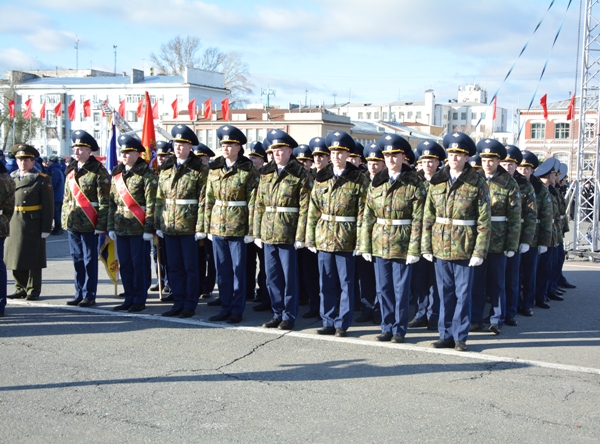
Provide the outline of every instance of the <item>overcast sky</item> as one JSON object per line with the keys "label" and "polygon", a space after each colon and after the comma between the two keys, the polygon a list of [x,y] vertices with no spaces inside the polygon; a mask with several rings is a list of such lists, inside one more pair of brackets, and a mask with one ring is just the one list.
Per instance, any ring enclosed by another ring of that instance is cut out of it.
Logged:
{"label": "overcast sky", "polygon": [[[361,101],[423,100],[425,89],[434,88],[437,102],[455,98],[458,85],[475,82],[486,88],[490,99],[552,1],[548,0],[332,0],[274,1],[111,0],[0,0],[0,69],[32,69],[75,68],[75,39],[79,37],[79,67],[114,71],[113,45],[117,45],[117,72],[128,71],[132,68],[149,69],[149,54],[176,35],[200,37],[204,46],[216,46],[225,51],[240,51],[248,64],[255,88],[250,102],[261,102],[260,90],[269,86],[277,92],[271,103],[286,106],[288,102],[304,102],[306,93],[311,103],[334,102]],[[574,0],[565,17],[568,0],[556,1],[511,75],[500,91],[498,105],[509,109],[528,106],[561,20],[565,21],[534,103],[538,105],[540,96],[548,92],[548,102],[565,100],[575,87],[580,1]]]}

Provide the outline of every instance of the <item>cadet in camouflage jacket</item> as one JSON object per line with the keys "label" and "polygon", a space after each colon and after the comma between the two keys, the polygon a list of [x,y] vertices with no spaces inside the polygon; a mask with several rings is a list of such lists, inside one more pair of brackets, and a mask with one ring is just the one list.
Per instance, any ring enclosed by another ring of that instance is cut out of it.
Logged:
{"label": "cadet in camouflage jacket", "polygon": [[536,232],[537,208],[537,203],[536,194],[532,184],[521,174],[516,171],[513,176],[519,187],[521,198],[521,231],[519,243],[532,246]]}
{"label": "cadet in camouflage jacket", "polygon": [[549,191],[537,177],[532,174],[530,177],[530,183],[531,183],[535,193],[537,214],[536,219],[536,227],[533,239],[531,245],[533,247],[537,247],[541,246],[550,247],[552,246],[553,207],[552,199]]}
{"label": "cadet in camouflage jacket", "polygon": [[[206,191],[205,214],[205,226],[208,234],[227,237],[253,236],[253,210],[256,190],[258,183],[259,175],[251,160],[244,156],[240,155],[237,160],[229,169],[225,169],[226,163],[222,156],[217,158],[210,164]],[[238,206],[220,205],[223,203],[232,201],[247,202],[245,206]]]}
{"label": "cadet in camouflage jacket", "polygon": [[[298,160],[291,159],[278,175],[276,163],[270,162],[262,168],[254,205],[254,226],[253,230],[255,237],[265,243],[274,244],[294,244],[294,242],[305,242],[306,223],[312,183],[308,172]],[[286,212],[276,211],[276,207],[285,207],[298,208],[299,212]],[[269,207],[274,211],[265,211]]]}
{"label": "cadet in camouflage jacket", "polygon": [[[186,162],[177,168],[177,159],[171,155],[160,167],[155,203],[154,224],[155,229],[165,234],[174,236],[179,235],[191,235],[205,232],[204,203],[208,168],[199,157],[190,152]],[[175,200],[186,200],[195,201],[195,203],[176,204]]]}
{"label": "cadet in camouflage jacket", "polygon": [[128,210],[117,189],[113,178],[110,193],[108,220],[108,232],[114,231],[118,236],[131,236],[154,232],[154,214],[155,200],[158,183],[156,175],[143,159],[139,158],[131,169],[126,172],[123,164],[117,165],[111,173],[113,177],[117,174],[122,173],[122,176],[129,192],[134,199],[145,211],[146,219],[143,227],[136,217]]}
{"label": "cadet in camouflage jacket", "polygon": [[[333,165],[329,164],[317,173],[311,194],[307,224],[306,247],[314,247],[318,250],[329,252],[352,252],[356,250],[360,250],[358,237],[361,230],[363,213],[369,181],[360,169],[348,162],[341,176],[336,180],[333,171]],[[328,220],[330,216],[352,217],[356,218],[356,222],[340,222]]]}
{"label": "cadet in camouflage jacket", "polygon": [[547,188],[550,194],[552,201],[552,215],[553,221],[552,228],[551,247],[556,247],[562,242],[563,236],[562,230],[563,228],[563,223],[560,217],[560,212],[559,191],[552,185]]}
{"label": "cadet in camouflage jacket", "polygon": [[[450,174],[448,165],[434,175],[430,182],[424,211],[423,228],[423,236],[421,244],[422,254],[432,254],[437,258],[449,261],[467,260],[473,257],[484,259],[487,255],[491,238],[491,211],[489,189],[484,178],[479,175],[468,163],[454,184],[450,184]],[[436,222],[436,218],[445,218],[477,221],[476,226],[467,226],[444,224]]]}
{"label": "cadet in camouflage jacket", "polygon": [[[390,184],[388,170],[384,169],[375,176],[368,190],[362,222],[360,248],[361,253],[368,253],[384,259],[406,259],[407,255],[420,257],[421,251],[422,223],[426,192],[425,186],[417,173],[411,170],[408,166],[404,165],[401,174],[394,184]],[[397,219],[412,219],[412,224],[406,225],[392,226],[389,222]]]}
{"label": "cadet in camouflage jacket", "polygon": [[[77,171],[77,161],[73,160],[68,166],[65,172],[65,191],[62,212],[62,226],[69,231],[80,233],[106,232],[107,224],[110,188],[110,177],[104,166],[92,154],[82,167]],[[98,213],[98,220],[95,228],[84,212],[81,207],[77,205],[76,201],[72,194],[69,182],[69,175],[72,170],[76,170],[74,177],[81,190],[92,204]]]}

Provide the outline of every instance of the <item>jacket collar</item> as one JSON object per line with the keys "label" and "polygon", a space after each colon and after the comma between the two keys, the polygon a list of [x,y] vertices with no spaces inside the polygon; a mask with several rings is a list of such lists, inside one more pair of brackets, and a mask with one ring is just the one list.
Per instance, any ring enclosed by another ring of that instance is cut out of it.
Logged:
{"label": "jacket collar", "polygon": [[[363,172],[360,169],[349,162],[346,162],[345,168],[340,177],[348,181],[355,183],[360,183],[361,177],[363,176]],[[324,182],[330,179],[334,178],[333,166],[334,165],[330,163],[324,168],[319,171],[316,176],[316,182]]]}
{"label": "jacket collar", "polygon": [[[187,160],[184,165],[189,169],[197,171],[201,171],[203,164],[202,160],[192,152],[190,152]],[[159,171],[164,171],[177,166],[177,160],[175,156],[169,156],[167,160],[160,166]]]}
{"label": "jacket collar", "polygon": [[[246,172],[251,171],[253,165],[252,161],[248,158],[242,155],[238,157],[238,158],[231,168],[241,170]],[[226,164],[224,157],[220,156],[210,163],[209,169],[214,170],[225,168]]]}
{"label": "jacket collar", "polygon": [[[417,172],[413,171],[408,165],[404,164],[403,163],[401,172],[398,178],[399,181],[403,183],[418,186],[422,180],[419,176]],[[390,181],[389,170],[386,168],[381,171],[375,175],[372,182],[372,186],[375,188]]]}
{"label": "jacket collar", "polygon": [[[283,168],[282,172],[285,172],[297,178],[301,177],[302,171],[304,170],[304,166],[301,163],[294,159],[290,159],[287,165]],[[273,160],[263,166],[261,169],[261,174],[265,175],[277,172],[277,166]]]}
{"label": "jacket collar", "polygon": [[[96,156],[91,155],[85,163],[82,168],[93,173],[97,173],[103,166],[95,157]],[[71,170],[76,169],[77,165],[77,161],[73,159],[66,168],[65,175],[69,173]]]}
{"label": "jacket collar", "polygon": [[544,186],[540,179],[532,174],[531,175],[529,180],[533,187],[536,194],[536,195],[540,193],[541,192],[541,188]]}
{"label": "jacket collar", "polygon": [[[489,181],[498,185],[502,188],[506,188],[509,182],[512,177],[503,167],[499,165],[497,170],[493,177]],[[481,176],[485,179],[485,172],[481,169],[479,172]]]}
{"label": "jacket collar", "polygon": [[[469,184],[473,186],[477,186],[480,176],[475,169],[473,169],[468,163],[466,163],[463,171],[456,180],[458,181]],[[447,164],[445,167],[434,174],[430,182],[432,185],[436,185],[440,183],[447,182],[450,178],[450,168]]]}
{"label": "jacket collar", "polygon": [[[130,171],[135,174],[139,175],[143,175],[148,167],[145,161],[140,156],[131,168]],[[125,166],[122,162],[121,164],[119,164],[112,170],[111,175],[115,175],[121,173],[125,171]]]}

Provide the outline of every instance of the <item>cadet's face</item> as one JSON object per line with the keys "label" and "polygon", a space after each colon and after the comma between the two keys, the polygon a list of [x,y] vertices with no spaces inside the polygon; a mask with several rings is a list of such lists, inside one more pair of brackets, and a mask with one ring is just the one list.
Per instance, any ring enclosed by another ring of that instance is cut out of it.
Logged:
{"label": "cadet's face", "polygon": [[347,160],[349,156],[349,152],[345,150],[331,150],[331,154],[330,155],[332,164],[333,164],[336,169],[340,170],[344,168]]}
{"label": "cadet's face", "polygon": [[192,150],[193,148],[192,144],[184,142],[174,142],[174,153],[177,159],[184,160],[188,158],[189,154]]}
{"label": "cadet's face", "polygon": [[529,180],[530,177],[533,171],[533,170],[531,167],[527,166],[521,166],[517,167],[518,172],[524,176]]}
{"label": "cadet's face", "polygon": [[83,164],[84,163],[88,160],[91,155],[92,151],[91,148],[83,146],[77,146],[73,147],[73,155],[72,157],[78,162]]}
{"label": "cadet's face", "polygon": [[263,166],[265,162],[263,158],[259,156],[251,155],[249,155],[249,157],[253,164],[257,169],[262,167]]}
{"label": "cadet's face", "polygon": [[355,166],[360,166],[362,162],[361,163],[361,158],[357,156],[350,156],[348,160],[351,163]]}
{"label": "cadet's face", "polygon": [[507,161],[505,162],[501,162],[500,165],[512,176],[514,176],[514,174],[517,168],[517,164],[515,162]]}
{"label": "cadet's face", "polygon": [[392,153],[388,154],[384,153],[385,163],[389,171],[394,174],[401,172],[402,168],[402,163],[403,165],[406,156],[402,153]]}
{"label": "cadet's face", "polygon": [[266,153],[267,157],[267,160],[265,161],[269,162],[273,160],[273,155],[271,151],[270,151]]}
{"label": "cadet's face", "polygon": [[469,158],[468,154],[464,153],[454,152],[448,152],[448,164],[451,170],[458,171],[462,171]]}
{"label": "cadet's face", "polygon": [[379,172],[384,169],[386,163],[379,160],[368,160],[367,162],[367,166],[371,179]]}
{"label": "cadet's face", "polygon": [[316,165],[317,170],[319,170],[323,168],[328,164],[330,160],[330,156],[326,154],[314,154],[313,156],[315,167]]}
{"label": "cadet's face", "polygon": [[16,159],[19,170],[23,174],[28,172],[33,167],[35,163],[35,159],[31,158],[19,158],[17,159]]}
{"label": "cadet's face", "polygon": [[202,156],[200,156],[200,158],[203,164],[208,165],[210,161],[210,158],[208,156],[204,155]]}
{"label": "cadet's face", "polygon": [[272,148],[273,157],[276,164],[280,166],[284,166],[288,163],[292,153],[292,149],[289,147],[283,146]]}
{"label": "cadet's face", "polygon": [[157,156],[157,162],[159,166],[163,164],[167,159],[168,157],[168,155],[160,154],[158,155]]}
{"label": "cadet's face", "polygon": [[137,160],[140,156],[140,154],[136,151],[124,151],[126,152],[122,152],[122,159],[123,163],[129,167],[133,166]]}
{"label": "cadet's face", "polygon": [[421,159],[421,163],[420,164],[422,169],[427,176],[431,176],[436,172],[438,167],[440,163],[439,159],[435,159],[425,158],[426,159]]}
{"label": "cadet's face", "polygon": [[500,159],[496,157],[486,157],[482,158],[482,167],[486,175],[491,175],[495,173],[499,165],[500,161]]}
{"label": "cadet's face", "polygon": [[309,160],[299,160],[299,162],[303,164],[304,167],[308,170],[310,170],[311,169],[313,165],[313,161]]}
{"label": "cadet's face", "polygon": [[223,157],[231,161],[233,161],[237,160],[238,155],[241,149],[241,145],[240,145],[236,143],[225,143],[221,145],[223,154]]}

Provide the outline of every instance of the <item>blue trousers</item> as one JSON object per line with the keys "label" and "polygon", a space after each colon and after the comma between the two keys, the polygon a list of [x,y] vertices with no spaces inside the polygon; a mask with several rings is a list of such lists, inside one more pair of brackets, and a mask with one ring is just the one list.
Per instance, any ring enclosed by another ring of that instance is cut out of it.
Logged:
{"label": "blue trousers", "polygon": [[405,336],[408,328],[410,304],[409,306],[410,292],[410,288],[412,265],[406,265],[406,260],[402,259],[383,259],[377,256],[375,259],[375,266],[378,270],[377,275],[377,293],[380,298],[380,305],[382,320],[381,327],[382,333],[390,332],[395,335]]}
{"label": "blue trousers", "polygon": [[528,252],[521,255],[520,274],[520,279],[522,290],[522,296],[520,304],[522,308],[531,308],[535,305],[536,280],[538,257],[537,247],[532,247]]}
{"label": "blue trousers", "polygon": [[362,256],[355,257],[355,303],[360,302],[363,313],[372,313],[377,300],[376,282],[374,269],[375,263],[366,261]]}
{"label": "blue trousers", "polygon": [[7,270],[6,265],[4,261],[4,249],[5,237],[0,237],[0,314],[4,314],[5,308],[7,304]]}
{"label": "blue trousers", "polygon": [[484,311],[486,303],[486,296],[489,296],[491,301],[490,318],[490,323],[502,325],[504,320],[506,303],[505,281],[506,265],[506,256],[502,253],[488,253],[488,254],[482,265],[475,267],[472,295],[472,310],[471,314],[472,322],[477,323],[483,323]]}
{"label": "blue trousers", "polygon": [[553,252],[554,248],[550,247],[547,252],[538,256],[536,277],[535,296],[535,303],[537,304],[545,302],[549,286],[550,280],[553,270],[552,271],[553,259]]}
{"label": "blue trousers", "polygon": [[411,291],[416,300],[416,304],[417,308],[415,318],[420,319],[426,318],[432,323],[437,324],[439,320],[439,316],[440,298],[436,281],[436,274],[434,264],[424,259],[422,259],[412,265],[412,274],[415,278],[411,280]]}
{"label": "blue trousers", "polygon": [[75,271],[75,298],[79,299],[83,298],[94,302],[96,298],[98,279],[98,236],[92,232],[88,233],[81,233],[68,231],[68,237],[70,253],[72,257]]}
{"label": "blue trousers", "polygon": [[332,252],[318,251],[321,298],[320,314],[323,320],[323,326],[329,327],[341,328],[347,330],[351,325],[354,306],[354,288],[355,258],[352,253],[342,252]]}
{"label": "blue trousers", "polygon": [[552,268],[553,272],[551,276],[549,287],[549,293],[555,293],[558,287],[559,281],[562,275],[562,269],[564,264],[565,258],[564,244],[560,243],[557,247],[554,248],[553,264]]}
{"label": "blue trousers", "polygon": [[518,309],[520,288],[520,272],[521,254],[517,252],[512,258],[506,258],[505,292],[506,296],[506,309],[502,312],[506,314],[502,319],[511,318],[515,318]]}
{"label": "blue trousers", "polygon": [[62,209],[63,203],[62,201],[58,202],[55,202],[54,205],[54,218],[53,216],[54,224],[54,230],[57,230],[62,229],[61,220]]}
{"label": "blue trousers", "polygon": [[167,255],[169,283],[174,300],[173,309],[187,309],[195,311],[198,304],[199,296],[199,278],[198,267],[197,244],[192,233],[191,235],[165,235],[165,240]]}
{"label": "blue trousers", "polygon": [[212,235],[212,237],[215,265],[217,272],[217,283],[219,290],[219,294],[222,304],[220,312],[224,314],[243,314],[245,308],[246,296],[246,270],[247,246],[243,241],[243,237],[224,237]]}
{"label": "blue trousers", "polygon": [[312,252],[307,248],[298,249],[298,263],[299,273],[301,277],[299,284],[300,292],[300,300],[304,297],[308,299],[309,311],[318,312],[320,308],[319,281],[318,255]]}
{"label": "blue trousers", "polygon": [[449,261],[434,258],[434,263],[436,274],[436,280],[440,297],[440,311],[438,327],[440,338],[444,340],[467,341],[471,320],[471,301],[474,271],[473,268],[468,266],[469,260]]}
{"label": "blue trousers", "polygon": [[130,236],[121,236],[117,235],[117,241],[116,243],[119,261],[120,272],[125,294],[125,303],[145,305],[148,292],[148,274],[150,270],[150,242],[144,241],[142,235]]}
{"label": "blue trousers", "polygon": [[294,324],[297,316],[299,299],[298,267],[297,252],[293,245],[283,244],[277,245],[264,243],[263,245],[267,288],[271,301],[271,305],[275,319],[282,319]]}

